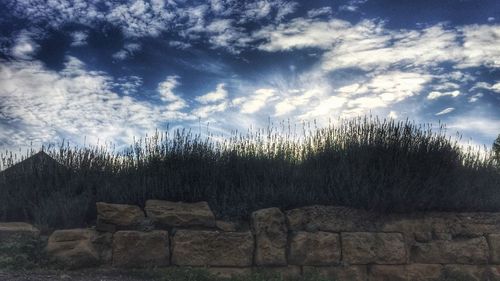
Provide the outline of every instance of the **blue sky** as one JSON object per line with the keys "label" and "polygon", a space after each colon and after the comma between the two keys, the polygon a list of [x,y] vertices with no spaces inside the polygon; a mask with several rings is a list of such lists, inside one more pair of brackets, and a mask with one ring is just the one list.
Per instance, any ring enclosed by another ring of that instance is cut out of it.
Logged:
{"label": "blue sky", "polygon": [[191,1],[163,0],[104,1],[97,0],[2,0],[0,6],[0,147],[20,147],[32,144],[59,142],[64,138],[76,144],[109,141],[122,145],[157,129],[209,126],[214,133],[226,133],[232,130],[265,127],[268,123],[289,120],[293,123],[315,120],[320,127],[336,120],[370,114],[384,118],[409,119],[419,123],[445,123],[451,136],[457,131],[474,144],[490,145],[500,132],[500,3],[496,0],[456,0],[430,1],[390,0],[296,1],[272,0],[237,1],[232,0]]}

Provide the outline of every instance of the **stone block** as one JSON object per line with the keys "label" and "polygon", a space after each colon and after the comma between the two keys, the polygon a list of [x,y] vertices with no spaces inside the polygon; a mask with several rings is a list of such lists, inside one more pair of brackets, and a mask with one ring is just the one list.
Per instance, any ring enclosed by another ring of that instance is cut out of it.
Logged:
{"label": "stone block", "polygon": [[292,234],[290,238],[289,259],[289,264],[302,265],[334,265],[340,263],[341,251],[339,235],[335,233],[324,232],[320,231],[315,233],[300,231]]}
{"label": "stone block", "polygon": [[169,264],[169,248],[168,231],[160,231],[155,231],[148,232],[132,231],[119,231],[114,234],[113,245],[113,266],[120,267],[143,268],[161,266],[165,266]]}
{"label": "stone block", "polygon": [[316,206],[311,206],[294,209],[285,212],[289,229],[295,231],[301,231],[305,230],[311,232],[317,231],[338,232],[371,231],[376,231],[378,228],[379,216],[375,214],[361,210],[334,206],[328,206],[314,205]]}
{"label": "stone block", "polygon": [[161,226],[170,227],[191,227],[195,226],[202,227],[215,227],[215,217],[207,202],[188,203],[180,202],[174,202],[158,200],[147,200],[145,210],[148,217],[155,223]]}
{"label": "stone block", "polygon": [[95,266],[100,263],[100,254],[97,247],[93,243],[98,234],[95,230],[87,229],[70,229],[66,230],[56,230],[50,235],[46,249],[46,251],[51,261],[61,266],[73,269]]}
{"label": "stone block", "polygon": [[123,229],[132,228],[138,225],[145,217],[144,212],[137,206],[133,205],[117,204],[113,204],[101,202],[96,202],[97,214],[97,224],[99,230],[108,231],[113,231],[117,229]]}
{"label": "stone block", "polygon": [[411,253],[411,258],[413,262],[420,263],[430,263],[453,264],[484,264],[488,262],[489,252],[488,244],[485,237],[477,237],[477,238],[450,240],[435,240],[425,243],[416,243],[412,246]]}
{"label": "stone block", "polygon": [[361,232],[353,232],[349,233],[341,233],[342,245],[342,249],[343,261],[352,264],[404,264],[408,261],[407,252],[405,241],[403,235],[399,233],[383,233]]}
{"label": "stone block", "polygon": [[253,212],[251,216],[251,223],[253,232],[255,235],[256,246],[255,253],[255,265],[268,265],[272,266],[287,265],[286,255],[287,229],[284,214],[277,208],[267,208],[269,209],[264,209]]}
{"label": "stone block", "polygon": [[228,267],[246,267],[252,265],[254,246],[254,239],[251,232],[228,232],[197,230],[177,230],[172,239],[172,264],[182,266],[205,266]]}
{"label": "stone block", "polygon": [[488,235],[488,239],[490,250],[490,261],[495,264],[500,264],[500,234],[490,234]]}

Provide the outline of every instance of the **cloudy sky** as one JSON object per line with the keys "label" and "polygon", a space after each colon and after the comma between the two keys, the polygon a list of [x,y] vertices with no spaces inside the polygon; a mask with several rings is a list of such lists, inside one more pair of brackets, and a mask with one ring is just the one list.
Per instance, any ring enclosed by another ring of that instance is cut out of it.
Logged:
{"label": "cloudy sky", "polygon": [[156,129],[207,126],[215,133],[266,126],[269,121],[315,121],[321,126],[332,120],[369,114],[386,118],[414,120],[419,123],[446,123],[451,135],[459,130],[466,139],[472,138],[474,143],[490,145],[500,131],[500,0],[322,0],[300,1],[270,0],[213,0],[209,1],[157,0],[106,1],[100,0],[2,0],[0,6],[0,148],[69,140],[75,143],[103,141],[129,144],[133,136],[142,136]]}

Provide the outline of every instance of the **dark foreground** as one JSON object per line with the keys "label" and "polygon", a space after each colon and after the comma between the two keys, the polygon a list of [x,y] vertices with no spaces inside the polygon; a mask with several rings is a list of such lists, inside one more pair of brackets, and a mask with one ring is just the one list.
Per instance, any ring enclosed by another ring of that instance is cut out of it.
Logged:
{"label": "dark foreground", "polygon": [[161,280],[149,275],[145,272],[127,272],[110,269],[94,269],[92,270],[66,271],[46,270],[24,271],[0,271],[0,281],[49,281],[57,280],[92,281],[152,281]]}

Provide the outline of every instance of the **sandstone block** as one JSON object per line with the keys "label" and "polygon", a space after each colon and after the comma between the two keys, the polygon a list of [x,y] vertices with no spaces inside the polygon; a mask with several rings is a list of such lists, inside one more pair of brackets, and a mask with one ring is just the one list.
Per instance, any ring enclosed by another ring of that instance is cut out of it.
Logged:
{"label": "sandstone block", "polygon": [[490,252],[491,262],[495,264],[500,264],[500,234],[489,234],[488,236],[488,240],[490,248]]}
{"label": "sandstone block", "polygon": [[441,281],[442,276],[443,272],[443,265],[427,264],[413,264],[405,266],[408,276],[408,281]]}
{"label": "sandstone block", "polygon": [[172,242],[172,263],[176,265],[187,266],[201,266],[240,267],[251,266],[252,262],[254,246],[254,240],[251,232],[225,232],[197,230],[178,230],[173,237]]}
{"label": "sandstone block", "polygon": [[335,233],[323,232],[321,231],[313,233],[300,231],[293,234],[290,239],[289,260],[290,264],[301,265],[334,265],[340,263],[341,252],[339,235]]}
{"label": "sandstone block", "polygon": [[112,204],[101,202],[96,202],[97,212],[97,218],[98,224],[117,226],[118,229],[123,228],[137,226],[145,217],[144,213],[139,207],[134,205],[116,204]]}
{"label": "sandstone block", "polygon": [[367,281],[367,270],[366,266],[335,266],[321,267],[303,266],[303,276],[317,276],[328,280],[343,281]]}
{"label": "sandstone block", "polygon": [[415,241],[420,242],[428,242],[432,240],[433,238],[433,236],[431,232],[416,232],[415,231],[414,236]]}
{"label": "sandstone block", "polygon": [[113,245],[113,266],[122,267],[142,267],[165,266],[169,264],[169,248],[168,231],[153,231],[149,232],[131,231],[119,231],[114,234]]}
{"label": "sandstone block", "polygon": [[98,250],[92,242],[97,236],[97,232],[90,229],[72,229],[68,230],[57,230],[49,237],[46,249],[48,255],[50,259],[60,265],[74,269],[98,265],[100,261],[100,254]]}
{"label": "sandstone block", "polygon": [[371,281],[408,281],[408,275],[404,266],[384,265],[375,265],[370,267],[368,280]]}
{"label": "sandstone block", "polygon": [[444,280],[453,280],[476,281],[492,281],[495,279],[488,278],[491,276],[489,268],[485,266],[469,265],[446,265],[444,268]]}
{"label": "sandstone block", "polygon": [[174,202],[158,200],[147,200],[145,210],[148,217],[158,224],[170,227],[187,227],[194,226],[215,227],[215,217],[207,202],[188,203],[180,202]]}
{"label": "sandstone block", "polygon": [[239,226],[236,222],[232,222],[228,221],[217,220],[216,222],[216,226],[219,230],[229,232],[233,232],[238,231],[239,227]]}
{"label": "sandstone block", "polygon": [[495,265],[488,267],[488,272],[490,280],[491,281],[500,281],[500,266],[496,265]]}
{"label": "sandstone block", "polygon": [[460,264],[483,264],[488,262],[489,252],[488,243],[484,237],[477,237],[477,238],[454,240],[435,240],[425,243],[416,243],[412,247],[411,253],[412,257],[411,258],[413,262],[420,263],[437,263]]}
{"label": "sandstone block", "polygon": [[97,250],[99,254],[100,263],[105,264],[111,264],[112,260],[112,253],[113,235],[112,233],[100,232],[96,232],[96,234],[91,240],[92,243]]}
{"label": "sandstone block", "polygon": [[454,236],[480,236],[486,233],[500,233],[500,213],[469,213],[427,212],[425,213],[403,214],[393,214],[385,216],[381,231],[388,232],[398,232],[409,233],[420,232],[443,233],[448,233]]}
{"label": "sandstone block", "polygon": [[350,233],[341,233],[342,245],[343,261],[352,264],[405,264],[407,261],[407,254],[405,242],[403,235],[399,233],[382,233],[360,232],[354,232]]}
{"label": "sandstone block", "polygon": [[342,207],[314,205],[316,206],[312,206],[299,208],[286,211],[286,217],[289,229],[295,231],[305,230],[310,232],[319,231],[337,232],[370,231],[377,231],[378,216],[368,212],[360,210]]}
{"label": "sandstone block", "polygon": [[255,263],[258,265],[287,265],[286,256],[287,232],[284,214],[277,208],[269,208],[256,211],[251,216],[251,222],[256,241],[255,258]]}
{"label": "sandstone block", "polygon": [[0,222],[0,242],[4,242],[13,239],[21,239],[25,238],[30,239],[38,239],[40,232],[37,228],[30,224],[22,222]]}

